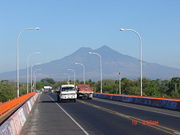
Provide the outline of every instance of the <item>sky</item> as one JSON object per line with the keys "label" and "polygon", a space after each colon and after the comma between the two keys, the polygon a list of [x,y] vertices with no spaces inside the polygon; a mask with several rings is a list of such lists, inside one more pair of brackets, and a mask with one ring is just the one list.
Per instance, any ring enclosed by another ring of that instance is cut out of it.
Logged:
{"label": "sky", "polygon": [[139,44],[137,36],[133,32],[124,31],[120,32],[119,28],[130,28],[139,32],[143,41],[143,59],[148,62],[156,63],[171,67],[180,68],[180,0],[12,0],[0,0],[0,73],[11,71],[16,69],[16,42],[19,32],[25,28],[34,27],[40,27],[40,30],[30,30],[22,32],[22,35],[19,41],[20,45],[20,67],[21,69],[26,67],[27,57],[34,52],[40,51],[40,55],[33,55],[30,61],[34,64],[44,63],[62,58],[72,53],[82,47],[88,47],[96,49],[104,45],[106,45],[121,53],[138,58],[139,56]]}

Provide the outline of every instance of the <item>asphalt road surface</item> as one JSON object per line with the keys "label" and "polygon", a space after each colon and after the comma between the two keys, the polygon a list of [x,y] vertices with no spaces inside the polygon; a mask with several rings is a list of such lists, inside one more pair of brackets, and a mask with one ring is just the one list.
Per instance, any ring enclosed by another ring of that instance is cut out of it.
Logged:
{"label": "asphalt road surface", "polygon": [[[180,131],[180,112],[144,106],[126,103],[117,102],[113,101],[99,99],[87,100],[79,100],[75,103],[71,102],[56,103],[56,94],[41,94],[37,102],[34,106],[32,111],[20,135],[51,135],[49,134],[58,135],[119,135],[159,135],[178,134],[178,131]],[[147,123],[145,124],[141,121],[150,121],[150,120],[159,122],[159,125],[151,125]]]}

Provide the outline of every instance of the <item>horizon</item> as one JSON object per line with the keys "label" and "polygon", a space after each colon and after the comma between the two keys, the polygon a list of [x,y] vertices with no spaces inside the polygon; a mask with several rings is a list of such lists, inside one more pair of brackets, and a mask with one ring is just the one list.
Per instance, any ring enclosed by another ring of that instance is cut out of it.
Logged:
{"label": "horizon", "polygon": [[[67,76],[71,76],[70,72],[67,71],[68,68],[72,69],[76,72],[76,76],[78,80],[82,80],[82,68],[78,66],[77,66],[73,63],[83,63],[85,66],[86,70],[85,72],[86,80],[92,79],[93,80],[99,80],[99,66],[97,56],[92,56],[87,53],[90,52],[96,52],[100,54],[102,58],[102,63],[103,71],[102,73],[103,79],[116,79],[117,77],[117,72],[121,72],[121,77],[124,78],[133,79],[131,80],[138,79],[140,76],[139,70],[140,68],[140,63],[138,59],[136,58],[119,52],[106,45],[104,45],[99,48],[93,49],[90,47],[83,47],[76,49],[77,50],[70,53],[70,54],[59,59],[53,60],[47,63],[39,63],[33,67],[33,71],[37,70],[35,69],[39,69],[42,70],[38,72],[37,79],[39,80],[43,78],[48,78],[46,77],[52,78],[56,80],[62,80],[67,79]],[[167,66],[161,65],[158,63],[151,63],[147,61],[144,61],[143,66],[143,78],[147,78],[153,80],[159,79],[164,80],[169,80],[170,78],[179,77],[180,75],[180,69]],[[16,72],[15,70],[10,72],[1,73],[0,78],[2,80],[15,80]],[[20,70],[20,78],[21,82],[26,81],[26,72],[26,68]]]}

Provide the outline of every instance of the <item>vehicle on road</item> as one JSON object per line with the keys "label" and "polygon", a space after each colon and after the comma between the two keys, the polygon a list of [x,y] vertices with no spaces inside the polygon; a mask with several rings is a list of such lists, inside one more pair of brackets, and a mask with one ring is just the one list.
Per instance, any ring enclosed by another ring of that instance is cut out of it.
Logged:
{"label": "vehicle on road", "polygon": [[65,85],[61,85],[59,88],[59,91],[57,93],[57,98],[58,102],[60,102],[64,100],[74,100],[72,101],[76,102],[77,96],[77,91],[75,85],[71,84],[63,84]]}
{"label": "vehicle on road", "polygon": [[82,98],[91,99],[93,98],[93,92],[94,94],[92,87],[91,89],[90,85],[86,84],[80,84],[78,85],[77,86],[77,94],[78,98]]}
{"label": "vehicle on road", "polygon": [[51,92],[52,88],[51,86],[44,86],[43,91],[46,93]]}

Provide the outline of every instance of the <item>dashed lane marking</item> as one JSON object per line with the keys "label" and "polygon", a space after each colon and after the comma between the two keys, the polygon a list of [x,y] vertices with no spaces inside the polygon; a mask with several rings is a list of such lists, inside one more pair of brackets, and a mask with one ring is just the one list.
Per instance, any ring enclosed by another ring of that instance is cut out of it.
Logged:
{"label": "dashed lane marking", "polygon": [[[77,121],[67,112],[57,103],[56,104],[69,118],[83,131],[85,135],[89,135],[89,134]],[[49,96],[49,97],[52,101],[56,101],[54,99]]]}

